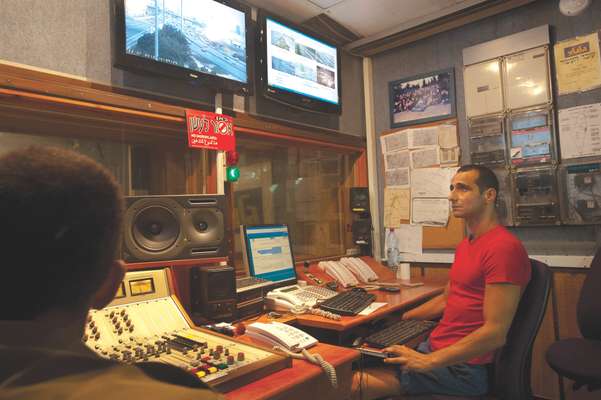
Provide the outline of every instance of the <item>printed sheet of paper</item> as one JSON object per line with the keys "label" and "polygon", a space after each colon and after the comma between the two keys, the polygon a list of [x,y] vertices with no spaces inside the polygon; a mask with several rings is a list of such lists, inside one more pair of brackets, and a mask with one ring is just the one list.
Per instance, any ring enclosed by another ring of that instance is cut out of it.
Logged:
{"label": "printed sheet of paper", "polygon": [[453,148],[440,148],[440,162],[441,166],[456,166],[459,164],[460,150],[458,146]]}
{"label": "printed sheet of paper", "polygon": [[471,117],[499,112],[503,110],[503,102],[501,82],[501,70],[499,60],[493,60],[468,66],[464,70],[465,100],[467,117]]}
{"label": "printed sheet of paper", "polygon": [[394,169],[403,168],[407,168],[410,166],[409,153],[408,149],[403,151],[399,151],[390,153],[384,153],[385,169],[386,171]]}
{"label": "printed sheet of paper", "polygon": [[408,129],[408,147],[412,149],[424,147],[434,146],[438,145],[438,126],[433,126],[431,127]]}
{"label": "printed sheet of paper", "polygon": [[449,203],[447,199],[414,198],[412,199],[411,212],[412,216],[411,223],[426,226],[442,227],[447,225],[449,217]]}
{"label": "printed sheet of paper", "polygon": [[406,130],[402,131],[394,132],[381,137],[382,154],[384,154],[399,151],[408,148],[408,134]]}
{"label": "printed sheet of paper", "polygon": [[447,199],[449,191],[450,182],[457,168],[422,168],[422,169],[411,170],[411,197],[414,198],[418,197],[441,198]]}
{"label": "printed sheet of paper", "polygon": [[561,148],[561,158],[565,159],[590,156],[596,156],[601,155],[601,103],[597,103],[558,110],[558,120]]}
{"label": "printed sheet of paper", "polygon": [[457,129],[456,125],[452,124],[444,124],[438,126],[438,145],[442,148],[446,149],[453,148],[458,146]]}
{"label": "printed sheet of paper", "polygon": [[[423,227],[420,225],[414,225],[404,224],[397,228],[394,228],[394,232],[396,239],[397,247],[400,253],[405,253],[422,254],[422,247]],[[386,236],[388,239],[390,230],[386,229]],[[386,249],[390,248],[390,244],[387,241],[386,245]]]}
{"label": "printed sheet of paper", "polygon": [[384,190],[384,226],[387,227],[398,228],[401,224],[401,220],[409,221],[410,217],[410,189],[406,189],[386,187]]}
{"label": "printed sheet of paper", "polygon": [[437,145],[436,147],[432,147],[418,150],[411,151],[411,168],[413,169],[431,167],[440,165],[439,152]]}
{"label": "printed sheet of paper", "polygon": [[586,91],[601,86],[601,61],[599,45],[599,36],[597,32],[588,35],[574,38],[557,43],[554,47],[554,52],[557,82],[560,95],[577,92]]}
{"label": "printed sheet of paper", "polygon": [[371,304],[360,312],[359,311],[358,315],[363,315],[363,316],[371,314],[371,313],[380,308],[388,304],[389,303],[383,302],[372,302]]}
{"label": "printed sheet of paper", "polygon": [[550,99],[548,64],[547,60],[548,58],[546,47],[540,47],[513,55],[506,58],[506,91],[507,95],[506,100],[509,107],[513,109],[547,103]]}
{"label": "printed sheet of paper", "polygon": [[401,169],[390,170],[385,172],[385,187],[405,187],[409,186],[410,182],[410,177],[409,168],[399,168]]}

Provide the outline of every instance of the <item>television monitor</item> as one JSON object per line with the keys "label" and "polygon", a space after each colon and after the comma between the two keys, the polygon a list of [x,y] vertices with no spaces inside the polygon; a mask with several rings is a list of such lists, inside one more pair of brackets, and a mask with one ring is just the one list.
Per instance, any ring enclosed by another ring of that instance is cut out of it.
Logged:
{"label": "television monitor", "polygon": [[276,225],[242,226],[243,249],[244,261],[248,268],[249,275],[271,281],[276,283],[278,287],[295,284],[297,280],[294,259],[292,251],[288,226],[284,224],[274,224]]}
{"label": "television monitor", "polygon": [[249,94],[248,49],[249,45],[247,32],[250,20],[250,9],[246,6],[227,0],[115,0],[116,30],[116,67],[146,71],[167,76],[205,83],[213,88],[245,94]]}
{"label": "television monitor", "polygon": [[261,73],[262,91],[266,97],[295,106],[315,111],[330,113],[341,113],[340,60],[340,50],[334,45],[303,29],[263,12],[259,17],[260,29]]}

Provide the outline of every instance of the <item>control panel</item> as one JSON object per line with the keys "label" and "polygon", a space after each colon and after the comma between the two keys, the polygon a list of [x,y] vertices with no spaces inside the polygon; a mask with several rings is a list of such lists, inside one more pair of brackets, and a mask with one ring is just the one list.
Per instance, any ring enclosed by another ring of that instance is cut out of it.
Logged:
{"label": "control panel", "polygon": [[241,342],[229,337],[195,327],[175,297],[171,295],[167,277],[167,269],[135,271],[127,273],[112,303],[101,310],[93,310],[88,314],[83,342],[102,357],[126,363],[153,361],[174,365],[191,373],[217,390],[225,392],[292,365],[290,359],[265,349]]}

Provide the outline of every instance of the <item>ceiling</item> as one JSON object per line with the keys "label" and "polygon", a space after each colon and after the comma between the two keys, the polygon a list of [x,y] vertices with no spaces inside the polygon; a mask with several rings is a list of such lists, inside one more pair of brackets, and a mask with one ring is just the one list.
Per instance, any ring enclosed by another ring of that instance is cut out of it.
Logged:
{"label": "ceiling", "polygon": [[246,0],[252,5],[270,12],[299,24],[323,14],[330,18],[347,29],[355,35],[355,43],[350,43],[351,47],[355,44],[365,44],[445,16],[486,1],[487,0]]}

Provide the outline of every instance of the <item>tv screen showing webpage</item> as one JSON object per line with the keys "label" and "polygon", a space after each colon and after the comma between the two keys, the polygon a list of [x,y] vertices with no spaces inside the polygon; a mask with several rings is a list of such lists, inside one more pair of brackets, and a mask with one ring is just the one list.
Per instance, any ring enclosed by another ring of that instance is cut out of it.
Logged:
{"label": "tv screen showing webpage", "polygon": [[267,17],[266,21],[267,79],[268,86],[333,104],[338,105],[340,100],[338,86],[338,65],[337,48],[308,36]]}
{"label": "tv screen showing webpage", "polygon": [[287,225],[270,225],[266,226],[244,226],[244,239],[246,247],[246,256],[248,263],[249,275],[269,280],[274,282],[295,281],[296,277],[295,266],[290,243],[290,239]]}
{"label": "tv screen showing webpage", "polygon": [[125,0],[125,50],[126,54],[186,69],[247,84],[246,16],[244,12],[212,0]]}

